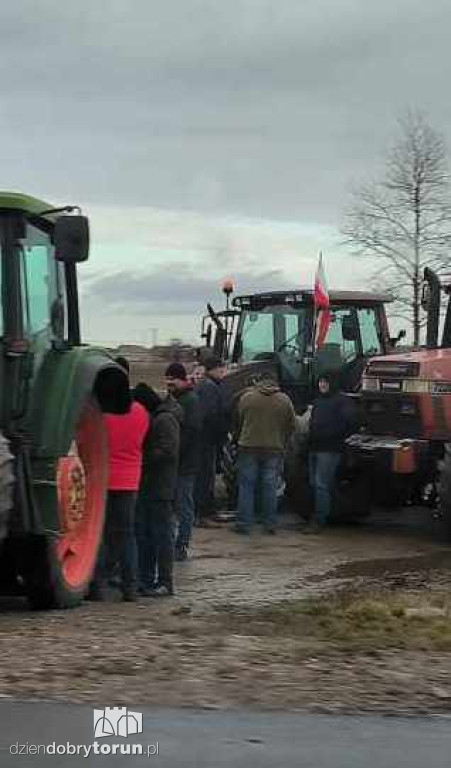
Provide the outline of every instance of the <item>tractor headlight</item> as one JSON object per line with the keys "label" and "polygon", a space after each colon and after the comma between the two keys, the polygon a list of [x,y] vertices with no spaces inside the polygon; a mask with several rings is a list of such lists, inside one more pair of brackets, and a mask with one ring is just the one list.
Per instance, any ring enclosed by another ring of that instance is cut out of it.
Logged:
{"label": "tractor headlight", "polygon": [[416,379],[412,379],[403,381],[402,392],[409,394],[426,394],[430,393],[431,389],[431,382],[426,380]]}
{"label": "tractor headlight", "polygon": [[380,387],[379,379],[372,377],[364,376],[362,380],[362,391],[372,392],[379,391]]}

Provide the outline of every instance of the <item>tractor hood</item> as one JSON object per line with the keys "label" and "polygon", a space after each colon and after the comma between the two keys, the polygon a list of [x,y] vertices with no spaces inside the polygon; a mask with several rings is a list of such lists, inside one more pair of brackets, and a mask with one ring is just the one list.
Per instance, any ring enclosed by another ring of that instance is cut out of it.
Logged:
{"label": "tractor hood", "polygon": [[421,392],[432,391],[443,392],[444,385],[451,393],[451,355],[449,349],[426,349],[400,355],[393,355],[370,360],[365,370],[361,386],[364,391]]}

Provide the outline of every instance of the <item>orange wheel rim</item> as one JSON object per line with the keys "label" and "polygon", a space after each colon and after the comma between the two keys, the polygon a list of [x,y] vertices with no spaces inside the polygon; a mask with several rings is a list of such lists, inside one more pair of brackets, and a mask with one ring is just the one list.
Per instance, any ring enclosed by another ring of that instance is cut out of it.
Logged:
{"label": "orange wheel rim", "polygon": [[78,589],[86,585],[92,575],[102,534],[107,486],[107,444],[103,417],[98,408],[88,402],[83,409],[69,453],[59,459],[57,469],[57,487],[60,533],[56,546],[56,553],[61,569],[62,576],[69,588]]}

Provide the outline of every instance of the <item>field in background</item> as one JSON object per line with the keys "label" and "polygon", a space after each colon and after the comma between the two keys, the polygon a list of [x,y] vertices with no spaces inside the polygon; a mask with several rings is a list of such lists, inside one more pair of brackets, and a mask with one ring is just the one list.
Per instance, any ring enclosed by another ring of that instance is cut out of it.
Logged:
{"label": "field in background", "polygon": [[194,366],[194,351],[190,350],[181,356],[177,355],[173,356],[169,353],[162,356],[155,355],[155,353],[148,351],[144,351],[138,354],[136,352],[130,353],[121,349],[112,351],[113,356],[123,355],[128,359],[130,366],[130,379],[133,387],[139,382],[144,382],[161,392],[166,390],[164,373],[167,367],[174,359],[179,359],[185,366],[189,374]]}
{"label": "field in background", "polygon": [[144,382],[159,391],[165,390],[165,383],[164,374],[168,364],[167,360],[156,359],[150,360],[130,361],[130,377],[132,386],[134,386],[139,382]]}

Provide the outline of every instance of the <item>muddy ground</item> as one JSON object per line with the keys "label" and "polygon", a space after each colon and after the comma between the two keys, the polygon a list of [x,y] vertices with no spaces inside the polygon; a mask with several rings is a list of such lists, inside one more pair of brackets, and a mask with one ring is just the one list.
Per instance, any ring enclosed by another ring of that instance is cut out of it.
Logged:
{"label": "muddy ground", "polygon": [[95,704],[223,708],[236,707],[317,711],[451,712],[451,549],[435,540],[425,512],[414,510],[390,523],[387,517],[357,528],[335,528],[319,537],[304,537],[292,521],[285,521],[284,529],[274,538],[259,532],[248,538],[236,536],[227,524],[211,530],[196,530],[191,561],[176,566],[177,597],[164,601],[142,599],[136,604],[121,604],[113,592],[108,604],[87,604],[75,611],[30,614],[20,600],[0,603],[0,696],[68,700]]}

